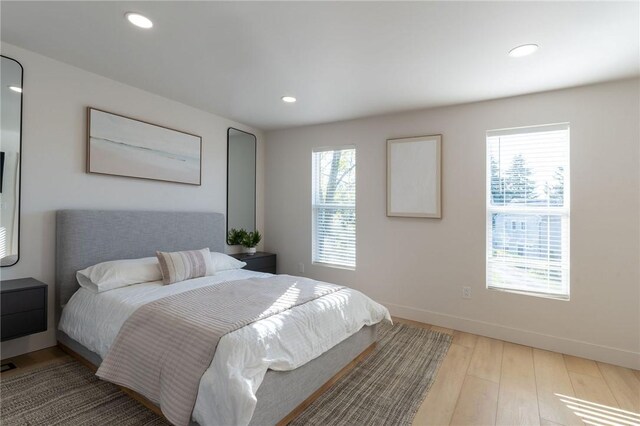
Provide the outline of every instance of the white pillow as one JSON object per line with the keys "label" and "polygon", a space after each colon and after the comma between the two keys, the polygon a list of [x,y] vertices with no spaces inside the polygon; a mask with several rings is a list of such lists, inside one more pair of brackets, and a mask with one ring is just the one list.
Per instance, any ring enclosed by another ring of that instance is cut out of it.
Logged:
{"label": "white pillow", "polygon": [[100,293],[106,291],[139,283],[162,280],[162,274],[156,257],[110,261],[97,264],[77,272],[76,276],[80,286],[88,289],[96,293]]}
{"label": "white pillow", "polygon": [[227,270],[240,269],[247,265],[246,263],[238,260],[231,256],[218,252],[211,252],[211,257],[216,271],[222,271]]}

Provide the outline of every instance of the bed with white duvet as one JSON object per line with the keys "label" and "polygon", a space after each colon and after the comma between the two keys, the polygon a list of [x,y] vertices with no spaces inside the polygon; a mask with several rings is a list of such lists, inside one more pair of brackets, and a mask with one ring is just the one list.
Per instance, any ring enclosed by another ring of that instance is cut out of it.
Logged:
{"label": "bed with white duvet", "polygon": [[[211,364],[201,379],[192,419],[201,425],[248,425],[257,403],[256,393],[268,369],[279,371],[293,370],[307,363],[356,333],[364,326],[374,325],[385,319],[391,320],[387,309],[356,290],[345,288],[256,322],[225,335],[220,341]],[[218,271],[215,275],[164,285],[159,281],[141,283],[97,293],[86,288],[78,289],[63,309],[58,328],[86,348],[104,358],[123,324],[138,307],[161,298],[206,286],[254,277],[268,277],[268,274],[240,269]]]}

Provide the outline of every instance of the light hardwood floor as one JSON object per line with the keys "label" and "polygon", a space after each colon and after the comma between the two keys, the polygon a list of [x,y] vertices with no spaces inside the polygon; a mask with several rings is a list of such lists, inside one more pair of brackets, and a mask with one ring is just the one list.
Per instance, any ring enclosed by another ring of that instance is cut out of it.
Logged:
{"label": "light hardwood floor", "polygon": [[[427,397],[420,407],[413,422],[413,426],[444,425],[541,425],[545,426],[570,425],[640,425],[640,371],[533,348],[394,317],[395,321],[451,334],[453,341]],[[2,378],[48,363],[67,355],[58,348],[53,347],[7,360],[16,363],[18,369],[2,373]]]}
{"label": "light hardwood floor", "polygon": [[58,359],[69,356],[56,346],[52,347],[32,352],[15,357],[2,360],[2,364],[9,363],[13,363],[17,368],[0,373],[0,379],[12,376],[33,368],[37,368],[58,360]]}
{"label": "light hardwood floor", "polygon": [[425,400],[420,407],[413,422],[413,426],[442,425],[567,425],[640,425],[640,372],[608,364],[548,351],[403,319],[393,318],[396,321],[444,332],[453,335],[452,345]]}

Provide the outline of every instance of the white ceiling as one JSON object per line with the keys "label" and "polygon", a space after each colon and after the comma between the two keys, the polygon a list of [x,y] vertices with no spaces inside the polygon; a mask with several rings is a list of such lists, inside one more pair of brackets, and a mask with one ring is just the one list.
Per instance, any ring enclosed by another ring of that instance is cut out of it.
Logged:
{"label": "white ceiling", "polygon": [[[489,99],[587,84],[639,75],[640,63],[639,2],[284,2],[1,2],[1,39],[5,41],[122,82],[265,130],[340,120],[376,114]],[[152,30],[141,30],[130,25],[123,16],[126,11],[138,11],[155,22]],[[528,58],[512,59],[506,55],[511,48],[526,43],[539,43],[541,50]],[[280,99],[284,94],[298,97],[296,104],[284,104]]]}

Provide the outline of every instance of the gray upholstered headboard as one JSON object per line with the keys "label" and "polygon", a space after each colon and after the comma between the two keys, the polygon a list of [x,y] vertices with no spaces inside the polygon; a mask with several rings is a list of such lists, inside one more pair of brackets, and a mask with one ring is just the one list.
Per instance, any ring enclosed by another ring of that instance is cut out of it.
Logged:
{"label": "gray upholstered headboard", "polygon": [[175,251],[197,249],[208,247],[213,251],[225,252],[225,219],[223,214],[210,212],[119,211],[99,210],[59,210],[56,216],[56,308],[58,315],[62,307],[79,287],[75,275],[77,271],[98,263],[113,260],[155,256],[156,251]]}

